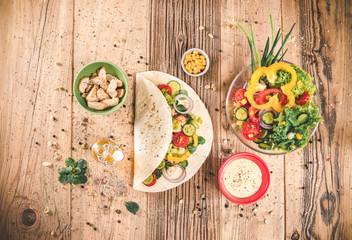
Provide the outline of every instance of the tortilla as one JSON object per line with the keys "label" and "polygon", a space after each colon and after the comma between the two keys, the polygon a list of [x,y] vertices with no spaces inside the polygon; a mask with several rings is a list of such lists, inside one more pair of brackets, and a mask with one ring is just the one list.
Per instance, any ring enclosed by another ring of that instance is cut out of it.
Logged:
{"label": "tortilla", "polygon": [[[134,159],[134,179],[133,188],[140,191],[149,192],[161,192],[175,187],[189,180],[199,169],[208,156],[212,147],[213,135],[213,128],[210,116],[205,106],[193,89],[183,81],[175,77],[162,72],[152,71],[137,73],[136,80],[136,103],[135,112],[134,135],[135,154]],[[205,139],[205,144],[198,146],[196,151],[188,159],[188,165],[186,168],[187,175],[183,181],[176,183],[171,183],[163,177],[159,178],[154,186],[148,187],[141,183],[149,176],[150,176],[163,160],[167,152],[168,147],[172,140],[172,124],[171,109],[163,95],[157,86],[161,84],[166,84],[172,80],[179,82],[182,90],[186,90],[189,97],[194,101],[194,107],[191,112],[197,116],[201,117],[203,122],[197,130],[197,134]]]}

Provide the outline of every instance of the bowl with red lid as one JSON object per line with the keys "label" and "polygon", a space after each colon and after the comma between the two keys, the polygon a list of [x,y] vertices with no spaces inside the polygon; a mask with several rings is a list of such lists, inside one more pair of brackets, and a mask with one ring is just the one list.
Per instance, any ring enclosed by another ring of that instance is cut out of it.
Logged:
{"label": "bowl with red lid", "polygon": [[241,152],[233,155],[226,159],[219,170],[218,181],[220,189],[225,197],[232,202],[241,205],[251,204],[259,200],[264,196],[268,189],[270,184],[270,173],[268,168],[264,161],[258,156],[254,154],[245,152]]}

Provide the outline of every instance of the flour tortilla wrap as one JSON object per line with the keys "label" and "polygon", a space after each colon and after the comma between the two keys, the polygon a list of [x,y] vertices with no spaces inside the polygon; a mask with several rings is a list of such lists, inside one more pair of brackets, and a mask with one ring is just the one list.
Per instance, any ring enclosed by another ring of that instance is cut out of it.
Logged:
{"label": "flour tortilla wrap", "polygon": [[[189,180],[199,169],[211,151],[213,136],[213,129],[211,119],[205,106],[193,89],[180,79],[162,72],[152,71],[137,73],[136,80],[136,105],[135,112],[134,139],[135,143],[134,170],[134,179],[133,188],[140,191],[149,192],[161,192],[175,187]],[[205,144],[198,146],[196,151],[188,159],[188,165],[186,168],[186,176],[184,180],[178,183],[171,183],[163,177],[159,178],[154,186],[148,187],[141,183],[149,176],[150,176],[163,160],[167,152],[168,147],[172,140],[172,123],[171,110],[166,100],[157,86],[161,84],[166,84],[172,80],[179,82],[182,90],[186,90],[189,97],[194,101],[194,107],[191,112],[202,119],[204,121],[197,130],[197,134],[205,139]]]}

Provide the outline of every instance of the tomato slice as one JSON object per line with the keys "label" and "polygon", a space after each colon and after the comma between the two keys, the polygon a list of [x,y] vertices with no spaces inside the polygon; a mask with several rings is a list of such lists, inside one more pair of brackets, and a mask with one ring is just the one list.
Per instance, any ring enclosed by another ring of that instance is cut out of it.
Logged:
{"label": "tomato slice", "polygon": [[156,184],[157,178],[156,174],[154,173],[153,172],[154,179],[152,183],[148,185],[146,185],[144,186],[150,187]]}
{"label": "tomato slice", "polygon": [[259,124],[260,123],[260,119],[259,118],[256,114],[258,111],[255,107],[251,106],[250,107],[248,110],[249,118],[250,118],[252,122]]}
{"label": "tomato slice", "polygon": [[297,99],[296,97],[295,103],[298,105],[302,106],[306,104],[309,100],[310,99],[310,95],[309,92],[305,91],[307,92],[303,92]]}
{"label": "tomato slice", "polygon": [[244,106],[249,103],[247,98],[244,96],[246,95],[244,95],[247,90],[242,88],[243,89],[238,89],[235,93],[234,100],[238,105],[243,106]]}
{"label": "tomato slice", "polygon": [[172,93],[172,88],[169,86],[165,84],[162,84],[157,87],[161,90],[164,89],[165,89],[170,96]]}
{"label": "tomato slice", "polygon": [[182,148],[187,146],[189,142],[189,137],[183,134],[183,132],[177,132],[179,133],[175,133],[173,137],[173,141],[172,139],[173,144],[177,147]]}
{"label": "tomato slice", "polygon": [[242,130],[243,134],[244,137],[248,140],[254,140],[260,137],[262,131],[260,127],[257,123],[251,122],[249,122],[244,125]]}

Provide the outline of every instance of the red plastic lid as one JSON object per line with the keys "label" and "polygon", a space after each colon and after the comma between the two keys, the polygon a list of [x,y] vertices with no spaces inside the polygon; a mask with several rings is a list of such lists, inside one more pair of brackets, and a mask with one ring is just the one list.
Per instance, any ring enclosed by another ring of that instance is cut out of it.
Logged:
{"label": "red plastic lid", "polygon": [[[261,199],[267,191],[269,187],[270,183],[270,173],[268,168],[264,161],[258,156],[254,154],[246,152],[242,152],[233,155],[226,159],[222,165],[219,171],[218,180],[219,186],[222,192],[227,199],[234,203],[241,205],[250,204],[255,202]],[[223,174],[226,167],[233,161],[238,159],[245,159],[250,160],[255,163],[259,167],[262,174],[262,182],[260,187],[258,191],[253,195],[249,197],[245,198],[239,198],[231,194],[226,188],[224,184],[223,178]]]}

